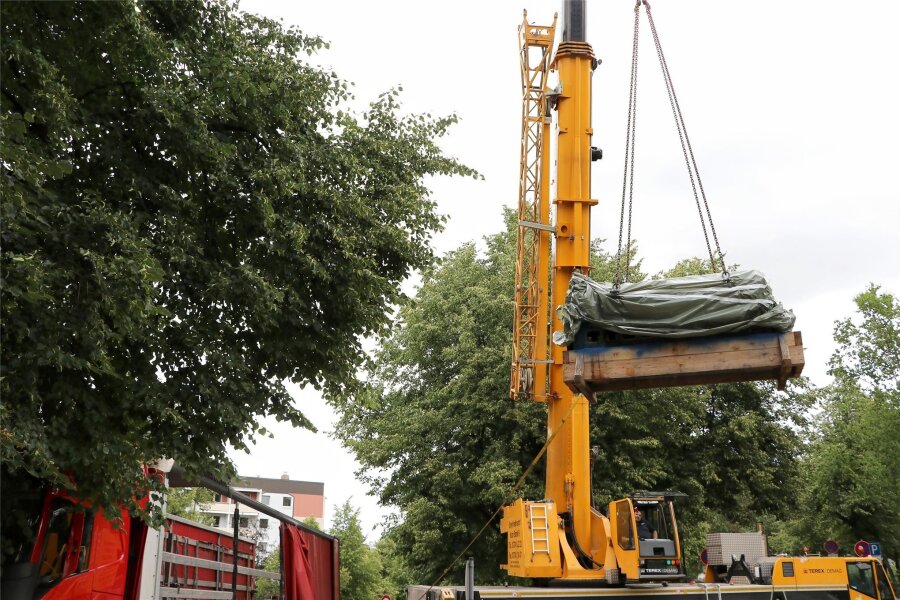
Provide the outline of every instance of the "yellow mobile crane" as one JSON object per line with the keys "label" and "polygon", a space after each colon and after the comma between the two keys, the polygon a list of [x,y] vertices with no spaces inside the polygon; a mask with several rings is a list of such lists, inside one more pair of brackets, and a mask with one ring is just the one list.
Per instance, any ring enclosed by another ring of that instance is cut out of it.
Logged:
{"label": "yellow mobile crane", "polygon": [[[585,35],[585,2],[567,0],[564,5],[561,41],[553,56],[557,19],[550,26],[529,25],[526,13],[520,28],[521,70],[523,82],[523,110],[513,359],[510,394],[515,399],[547,403],[549,436],[553,436],[546,453],[546,499],[536,502],[519,499],[504,509],[500,530],[508,535],[508,571],[512,576],[574,580],[605,580],[611,582],[682,578],[681,553],[672,501],[674,493],[644,493],[609,504],[608,518],[592,508],[589,442],[589,405],[586,396],[574,393],[564,382],[564,348],[549,343],[550,331],[563,328],[557,317],[550,320],[550,307],[563,304],[573,272],[590,273],[590,208],[598,202],[591,198],[590,163],[603,155],[592,145],[591,106],[591,77],[598,63]],[[557,112],[557,184],[553,224],[550,214],[550,137],[552,108]],[[640,504],[662,535],[650,540],[637,540],[634,507]],[[559,85],[554,91],[547,88],[550,69],[559,73]],[[550,273],[551,235],[555,242],[552,278]]]}
{"label": "yellow mobile crane", "polygon": [[[474,562],[466,563],[466,587],[409,586],[406,596],[419,600],[561,600],[565,599],[656,600],[798,600],[897,600],[880,561],[871,557],[771,557],[764,534],[709,534],[709,560],[703,583],[671,582],[685,577],[673,502],[676,492],[638,492],[610,503],[605,516],[591,506],[591,487],[588,398],[581,394],[608,390],[764,379],[783,381],[802,370],[802,343],[791,334],[725,338],[705,347],[738,346],[744,356],[741,367],[707,369],[709,360],[688,360],[681,372],[661,370],[648,375],[603,382],[586,370],[569,377],[572,358],[583,349],[550,345],[550,332],[563,327],[550,308],[564,304],[570,280],[578,273],[589,275],[590,208],[597,203],[590,195],[590,162],[602,156],[591,144],[591,76],[598,63],[585,36],[585,0],[564,0],[561,41],[554,55],[557,19],[550,25],[529,24],[526,13],[519,29],[523,103],[514,334],[510,395],[515,400],[547,403],[546,497],[538,502],[519,499],[504,508],[500,531],[507,535],[508,559],[504,567],[510,575],[554,582],[538,587],[474,587]],[[557,190],[551,203],[551,113],[556,110]],[[650,536],[635,519],[638,508],[656,530]],[[678,351],[659,343],[652,351],[675,358]],[[549,71],[558,71],[559,86],[548,89]],[[638,32],[638,11],[648,0],[638,0],[635,9],[635,46]],[[719,349],[717,363],[729,362]],[[555,219],[551,219],[551,204],[555,206]]]}
{"label": "yellow mobile crane", "polygon": [[[560,317],[549,309],[566,304],[571,280],[590,274],[591,206],[591,162],[603,156],[592,144],[591,79],[598,62],[585,36],[585,0],[564,0],[561,41],[553,54],[558,19],[548,26],[529,24],[526,13],[519,30],[523,101],[514,334],[510,397],[547,404],[546,498],[537,502],[519,499],[504,509],[500,530],[508,535],[508,572],[513,576],[611,583],[684,580],[685,576],[673,500],[678,492],[642,492],[610,503],[605,516],[592,507],[589,435],[589,397],[600,391],[773,379],[782,387],[788,378],[799,376],[804,364],[801,334],[791,331],[792,314],[784,327],[700,340],[682,339],[634,343],[635,339],[605,343],[606,333],[585,329],[567,349],[549,342],[551,332],[565,329]],[[645,7],[672,105],[712,265],[721,266],[723,280],[713,283],[717,291],[734,286],[725,264],[647,0],[638,0],[635,6],[634,36],[625,183],[633,173],[639,9]],[[551,113],[556,112],[556,163],[555,218],[550,221]],[[550,90],[547,77],[552,69],[558,73],[558,86]],[[635,519],[638,507],[651,528]],[[714,251],[706,231],[707,221],[712,232]]]}

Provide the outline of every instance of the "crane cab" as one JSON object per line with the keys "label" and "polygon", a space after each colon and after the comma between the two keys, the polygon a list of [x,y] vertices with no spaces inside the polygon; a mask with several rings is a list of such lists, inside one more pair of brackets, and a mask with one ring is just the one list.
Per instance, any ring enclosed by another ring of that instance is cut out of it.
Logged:
{"label": "crane cab", "polygon": [[671,581],[685,579],[685,575],[673,501],[675,497],[686,496],[678,492],[641,492],[609,504],[609,517],[612,542],[621,577],[626,581],[636,582]]}

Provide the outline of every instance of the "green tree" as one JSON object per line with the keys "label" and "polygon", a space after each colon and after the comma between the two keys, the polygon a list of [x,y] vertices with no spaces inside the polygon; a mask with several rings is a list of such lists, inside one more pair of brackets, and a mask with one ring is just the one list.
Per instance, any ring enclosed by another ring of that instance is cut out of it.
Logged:
{"label": "green tree", "polygon": [[803,385],[780,394],[769,384],[740,383],[736,384],[647,390],[601,394],[591,410],[591,440],[597,453],[592,462],[594,495],[599,506],[636,490],[668,489],[686,493],[689,497],[676,501],[680,537],[690,574],[699,571],[698,556],[710,531],[754,531],[758,522],[770,523],[790,508],[791,499],[799,493],[799,454],[802,442],[801,432],[807,428],[805,413],[812,402]]}
{"label": "green tree", "polygon": [[[280,583],[274,580],[265,578],[256,578],[256,598],[263,600],[279,597]],[[281,564],[280,549],[277,549],[266,556],[261,562],[260,569],[270,572],[281,573]]]}
{"label": "green tree", "polygon": [[378,553],[367,545],[359,520],[359,510],[354,508],[348,500],[335,511],[334,521],[329,533],[340,540],[340,597],[347,600],[372,600],[380,595],[386,588],[382,576],[382,565]]}
{"label": "green tree", "polygon": [[880,292],[880,286],[870,285],[866,290],[854,298],[858,313],[856,319],[848,318],[835,323],[834,338],[838,348],[829,363],[830,371],[838,383],[853,383],[868,393],[886,396],[885,400],[898,405],[900,389],[900,303],[894,294]]}
{"label": "green tree", "polygon": [[[467,244],[445,256],[440,266],[427,272],[415,298],[402,307],[392,336],[384,340],[369,375],[369,387],[338,405],[342,415],[337,431],[364,467],[358,475],[373,486],[383,504],[401,507],[404,519],[391,534],[397,545],[407,552],[412,573],[419,583],[431,583],[466,545],[497,508],[507,500],[510,487],[543,443],[542,408],[536,404],[508,402],[514,239],[513,228],[487,239],[485,256],[480,256],[474,244]],[[505,546],[496,527],[488,530],[472,550],[485,581],[497,580]],[[541,473],[534,473],[522,491],[532,497],[541,493]],[[449,578],[461,581],[463,565],[456,565]]]}
{"label": "green tree", "polygon": [[166,513],[182,517],[200,523],[210,525],[213,521],[212,516],[201,511],[207,508],[214,501],[214,495],[212,491],[205,488],[181,488],[171,489],[166,495]]}
{"label": "green tree", "polygon": [[[368,388],[339,401],[340,420],[337,432],[363,466],[360,474],[380,496],[380,502],[400,507],[404,518],[390,533],[417,583],[432,583],[470,542],[500,506],[512,500],[508,492],[546,440],[546,412],[540,404],[507,401],[510,354],[515,222],[509,214],[507,230],[487,238],[483,255],[470,243],[447,255],[439,266],[428,272],[415,298],[401,308],[395,330],[383,342],[368,376]],[[758,516],[782,511],[785,495],[795,491],[800,437],[792,428],[805,426],[803,414],[809,402],[802,393],[777,393],[772,385],[740,385],[664,389],[602,395],[591,407],[591,440],[597,451],[593,466],[593,496],[598,505],[639,489],[678,489],[691,495],[682,505],[682,533],[688,532],[687,549],[700,551],[708,526],[753,527]],[[482,583],[504,583],[505,543],[495,522],[467,552],[476,558],[478,580]],[[595,246],[591,274],[609,282],[615,274],[614,258]],[[543,497],[543,463],[530,474],[518,494],[529,499]],[[463,578],[462,560],[445,577],[458,583]],[[632,260],[631,281],[641,279],[640,261]]]}
{"label": "green tree", "polygon": [[848,551],[859,538],[882,542],[886,556],[900,556],[900,444],[900,362],[897,357],[900,346],[900,303],[894,295],[882,292],[873,285],[855,297],[858,315],[835,323],[835,340],[838,346],[829,364],[835,382],[819,392],[823,405],[818,428],[810,446],[804,467],[805,479],[800,513],[793,523],[796,538],[818,545],[824,539],[835,538]]}
{"label": "green tree", "polygon": [[385,531],[374,547],[379,557],[382,567],[382,576],[384,591],[391,595],[394,600],[406,600],[406,588],[410,585],[421,583],[414,575],[404,548],[397,542],[394,528]]}
{"label": "green tree", "polygon": [[3,324],[0,453],[4,467],[68,485],[71,472],[82,495],[102,505],[138,498],[151,486],[138,466],[162,456],[173,457],[191,473],[207,473],[227,481],[233,473],[225,450],[228,444],[242,450],[257,431],[256,418],[268,415],[310,428],[284,387],[285,379],[340,395],[365,357],[360,340],[385,330],[404,279],[433,260],[429,238],[443,223],[423,181],[429,176],[475,174],[441,152],[436,143],[455,119],[401,115],[397,90],[384,93],[362,115],[347,112],[348,84],[333,73],[309,65],[304,58],[325,46],[321,40],[262,17],[241,13],[229,2],[131,2],[5,2],[0,5],[2,204],[0,219]]}
{"label": "green tree", "polygon": [[[702,259],[698,257],[694,257],[678,261],[673,267],[662,271],[654,276],[653,279],[672,278],[715,273],[720,272],[721,269],[719,265],[712,265],[708,259]],[[739,269],[739,265],[733,264],[728,267],[729,271],[733,272]]]}

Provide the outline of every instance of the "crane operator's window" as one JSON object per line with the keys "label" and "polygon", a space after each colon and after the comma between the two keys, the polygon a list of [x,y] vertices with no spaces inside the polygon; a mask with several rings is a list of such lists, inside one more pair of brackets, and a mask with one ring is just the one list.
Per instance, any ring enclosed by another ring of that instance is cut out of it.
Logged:
{"label": "crane operator's window", "polygon": [[871,597],[877,597],[874,576],[874,572],[871,563],[865,562],[847,562],[848,578],[848,583],[850,588]]}
{"label": "crane operator's window", "polygon": [[628,500],[623,500],[616,503],[616,516],[618,544],[622,549],[627,550],[634,549],[634,538],[632,512],[631,506]]}
{"label": "crane operator's window", "polygon": [[656,532],[658,538],[668,538],[667,531],[667,525],[659,502],[648,502],[644,501],[635,503],[635,508],[641,510],[643,519],[650,527],[638,525],[638,537],[641,539],[649,539],[653,538],[653,532]]}
{"label": "crane operator's window", "polygon": [[641,510],[645,525],[638,524],[638,537],[641,539],[650,539],[655,537],[661,539],[673,539],[675,530],[674,521],[674,515],[669,504],[657,501],[639,500],[635,502],[635,508]]}

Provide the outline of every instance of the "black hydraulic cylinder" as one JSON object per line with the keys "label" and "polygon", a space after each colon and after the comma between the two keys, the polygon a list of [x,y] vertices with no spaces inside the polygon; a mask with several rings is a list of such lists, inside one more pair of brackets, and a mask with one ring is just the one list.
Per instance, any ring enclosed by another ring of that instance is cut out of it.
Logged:
{"label": "black hydraulic cylinder", "polygon": [[586,25],[586,0],[563,0],[563,8],[562,13],[563,23],[562,42],[587,42]]}

